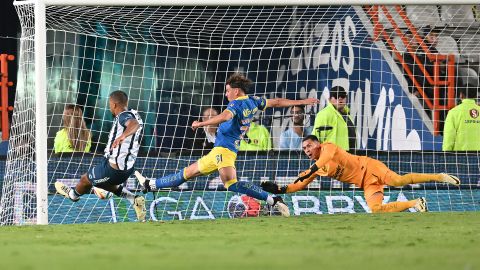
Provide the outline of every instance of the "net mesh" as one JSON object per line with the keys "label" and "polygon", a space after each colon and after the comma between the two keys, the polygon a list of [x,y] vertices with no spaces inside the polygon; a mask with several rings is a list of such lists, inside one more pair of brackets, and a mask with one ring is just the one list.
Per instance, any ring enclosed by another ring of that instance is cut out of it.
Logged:
{"label": "net mesh", "polygon": [[[220,112],[228,105],[224,95],[225,81],[234,70],[243,72],[256,83],[250,94],[267,98],[320,98],[321,104],[306,107],[302,118],[306,128],[313,126],[316,114],[327,105],[331,86],[341,86],[348,90],[348,105],[356,133],[351,152],[379,159],[399,174],[414,172],[436,173],[447,172],[458,176],[462,181],[460,188],[432,183],[385,189],[386,201],[404,200],[426,196],[431,211],[477,211],[480,200],[478,152],[442,152],[442,128],[446,112],[456,100],[447,93],[459,87],[477,87],[479,62],[477,13],[475,6],[396,6],[220,7],[91,7],[47,6],[47,84],[48,138],[41,142],[35,139],[34,23],[33,4],[17,4],[17,9],[22,25],[20,68],[9,150],[2,190],[0,220],[2,224],[34,224],[36,213],[35,142],[48,143],[49,223],[117,222],[135,220],[135,213],[128,201],[113,197],[102,200],[92,193],[83,196],[76,204],[55,193],[54,182],[59,181],[73,187],[83,173],[100,161],[113,120],[108,107],[108,95],[115,90],[125,91],[129,97],[129,107],[138,110],[145,124],[139,157],[134,166],[146,176],[155,178],[178,171],[208,152],[208,140],[202,130],[195,132],[190,128],[192,121],[201,119],[203,110],[210,106]],[[244,143],[253,150],[239,152],[236,163],[238,180],[258,183],[268,180],[283,184],[289,183],[312,164],[298,149],[281,149],[280,138],[283,132],[294,127],[290,108],[276,109],[270,108],[256,116],[254,121],[262,130],[263,137],[252,137]],[[147,195],[147,219],[157,220],[235,217],[229,205],[242,203],[235,194],[225,190],[217,174],[200,177],[177,188]],[[320,178],[303,191],[284,197],[293,214],[370,212],[360,189],[328,178]],[[84,121],[91,132],[91,146],[89,152],[55,153],[56,136],[65,127],[62,120],[66,104],[77,104],[82,108]],[[139,193],[139,187],[132,175],[125,187]],[[437,43],[421,43],[429,33],[437,33]],[[445,83],[429,85],[428,75]],[[437,64],[439,68],[438,74],[428,74]],[[408,73],[408,55],[414,59]],[[413,54],[423,57],[416,60]]]}

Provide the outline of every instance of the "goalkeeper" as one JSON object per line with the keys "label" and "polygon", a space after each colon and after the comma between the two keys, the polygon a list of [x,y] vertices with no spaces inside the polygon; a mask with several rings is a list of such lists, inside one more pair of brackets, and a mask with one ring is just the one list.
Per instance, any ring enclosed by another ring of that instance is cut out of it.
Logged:
{"label": "goalkeeper", "polygon": [[364,190],[364,196],[369,207],[373,213],[386,212],[400,212],[412,207],[421,212],[427,211],[426,200],[422,198],[405,202],[394,202],[383,204],[384,192],[384,185],[395,186],[397,187],[406,185],[432,181],[449,183],[459,187],[460,181],[457,177],[443,173],[439,174],[434,174],[412,173],[404,175],[399,175],[388,168],[384,163],[366,156],[358,156],[349,153],[332,143],[325,143],[321,144],[315,135],[309,135],[303,139],[302,146],[304,152],[310,159],[317,161],[309,169],[301,173],[294,183],[284,186],[278,186],[276,183],[268,181],[261,184],[262,188],[266,191],[276,194],[292,193],[303,189],[318,176],[326,176],[334,178],[346,183],[354,184]]}
{"label": "goalkeeper", "polygon": [[318,99],[311,98],[303,100],[291,100],[279,98],[273,99],[265,99],[261,97],[249,96],[247,94],[252,82],[242,74],[238,73],[234,73],[226,80],[226,96],[229,102],[226,109],[220,114],[208,120],[201,122],[195,120],[192,124],[192,129],[196,129],[204,126],[220,124],[218,129],[214,147],[209,153],[201,158],[196,162],[181,170],[173,174],[161,177],[154,180],[145,178],[138,172],[134,172],[137,178],[143,188],[144,192],[157,190],[163,188],[177,187],[187,181],[201,175],[208,175],[219,170],[220,177],[226,190],[235,192],[242,193],[254,198],[265,201],[272,206],[276,206],[284,216],[289,216],[289,209],[278,196],[273,197],[254,184],[247,182],[238,182],[236,173],[235,162],[240,142],[248,130],[253,117],[258,110],[264,110],[269,107],[288,107],[296,105],[307,105],[319,103]]}

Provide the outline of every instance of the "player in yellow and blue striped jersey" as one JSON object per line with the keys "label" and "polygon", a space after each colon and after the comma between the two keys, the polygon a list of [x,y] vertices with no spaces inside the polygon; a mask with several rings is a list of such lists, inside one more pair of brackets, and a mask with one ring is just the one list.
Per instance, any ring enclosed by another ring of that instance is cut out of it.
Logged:
{"label": "player in yellow and blue striped jersey", "polygon": [[243,138],[248,130],[254,114],[259,110],[264,110],[269,107],[288,107],[298,105],[309,105],[316,104],[320,101],[314,98],[310,98],[302,100],[292,100],[280,98],[272,99],[266,99],[262,97],[252,96],[247,95],[249,88],[253,82],[240,73],[234,73],[226,80],[226,96],[229,102],[226,109],[220,114],[204,122],[194,121],[192,124],[192,129],[196,129],[203,126],[220,124],[218,129],[214,148],[207,154],[194,163],[176,173],[161,177],[154,180],[145,178],[139,172],[135,172],[136,176],[143,188],[144,192],[157,190],[163,188],[177,187],[186,181],[201,175],[208,175],[218,170],[221,179],[225,187],[229,191],[242,193],[257,199],[266,201],[269,205],[276,206],[284,216],[289,216],[289,210],[280,197],[271,195],[252,183],[248,182],[238,182],[236,173],[235,162],[240,142]]}

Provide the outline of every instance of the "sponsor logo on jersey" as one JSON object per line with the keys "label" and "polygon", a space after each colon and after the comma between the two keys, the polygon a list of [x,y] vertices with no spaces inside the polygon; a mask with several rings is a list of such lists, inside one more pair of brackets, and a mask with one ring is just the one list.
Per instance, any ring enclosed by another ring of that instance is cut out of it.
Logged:
{"label": "sponsor logo on jersey", "polygon": [[110,178],[110,177],[107,177],[99,179],[92,181],[96,184],[101,183],[108,181]]}
{"label": "sponsor logo on jersey", "polygon": [[317,172],[317,175],[322,176],[327,176],[328,174],[329,166],[327,165],[322,166]]}
{"label": "sponsor logo on jersey", "polygon": [[334,175],[331,177],[337,179],[341,178],[342,174],[343,176],[344,171],[344,167],[340,165],[339,164],[336,168]]}
{"label": "sponsor logo on jersey", "polygon": [[479,112],[475,109],[471,109],[469,112],[471,117],[475,119],[479,116]]}

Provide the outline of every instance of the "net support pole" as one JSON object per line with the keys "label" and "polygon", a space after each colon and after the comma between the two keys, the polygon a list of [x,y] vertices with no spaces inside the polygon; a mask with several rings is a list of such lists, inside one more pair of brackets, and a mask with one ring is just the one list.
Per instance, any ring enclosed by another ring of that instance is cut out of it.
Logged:
{"label": "net support pole", "polygon": [[35,45],[35,142],[36,176],[37,219],[37,224],[42,225],[48,224],[48,183],[47,179],[48,175],[47,152],[47,106],[46,83],[46,10],[44,0],[37,0],[35,3],[35,37],[34,41]]}

